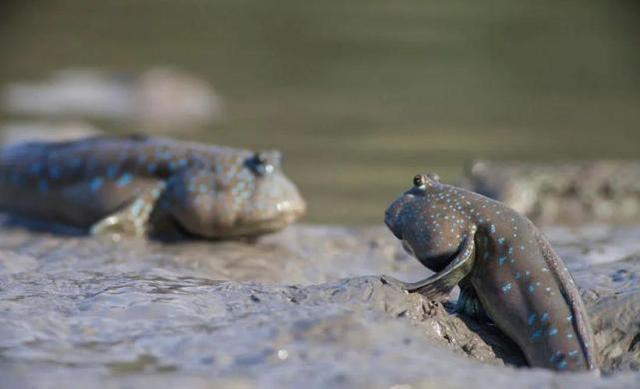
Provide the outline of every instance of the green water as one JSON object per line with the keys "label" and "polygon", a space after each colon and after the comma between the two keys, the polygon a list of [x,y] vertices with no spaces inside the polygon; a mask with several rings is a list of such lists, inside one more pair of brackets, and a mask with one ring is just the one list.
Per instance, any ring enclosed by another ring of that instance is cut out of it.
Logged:
{"label": "green water", "polygon": [[[226,121],[195,134],[183,135],[212,142],[252,148],[279,148],[286,154],[285,169],[300,186],[310,205],[307,221],[351,224],[380,222],[386,204],[408,186],[417,171],[435,170],[446,180],[454,180],[472,158],[511,160],[555,160],[605,158],[638,158],[640,140],[640,7],[633,1],[518,1],[514,0],[462,1],[360,1],[174,0],[99,1],[63,0],[36,1],[4,1],[0,7],[0,84],[45,77],[52,71],[69,67],[88,66],[135,73],[154,65],[174,65],[211,81],[226,103]],[[134,131],[102,124],[110,131]]]}

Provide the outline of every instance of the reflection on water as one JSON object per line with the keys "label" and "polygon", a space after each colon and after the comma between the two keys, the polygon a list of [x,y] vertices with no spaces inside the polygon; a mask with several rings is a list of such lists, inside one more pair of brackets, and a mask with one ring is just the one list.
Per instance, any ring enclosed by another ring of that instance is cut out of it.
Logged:
{"label": "reflection on water", "polygon": [[[257,149],[280,148],[285,152],[287,172],[299,183],[310,204],[308,221],[344,223],[380,222],[385,205],[407,185],[416,171],[437,170],[446,181],[455,178],[472,158],[541,160],[637,157],[640,138],[640,53],[637,49],[638,7],[635,1],[604,2],[593,0],[560,2],[547,0],[532,2],[507,0],[440,2],[412,1],[325,1],[321,2],[236,0],[162,2],[147,0],[132,2],[86,2],[78,0],[6,2],[0,16],[0,84],[42,78],[54,71],[78,66],[137,73],[155,65],[173,65],[207,79],[225,99],[225,120],[183,135],[208,141]],[[104,121],[97,124],[109,131],[132,131],[134,126]],[[4,114],[3,121],[23,118]]]}

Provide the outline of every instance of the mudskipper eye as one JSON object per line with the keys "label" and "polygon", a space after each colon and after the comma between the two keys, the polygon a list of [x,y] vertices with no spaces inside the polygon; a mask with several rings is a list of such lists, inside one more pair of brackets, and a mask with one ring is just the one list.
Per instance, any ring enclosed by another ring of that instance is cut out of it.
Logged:
{"label": "mudskipper eye", "polygon": [[274,168],[273,164],[269,161],[269,157],[263,153],[259,152],[254,154],[251,158],[248,159],[245,163],[256,175],[260,176],[264,176],[273,172]]}
{"label": "mudskipper eye", "polygon": [[413,181],[414,187],[419,188],[421,188],[425,186],[427,182],[427,178],[426,176],[422,174],[417,174],[419,175],[414,176]]}
{"label": "mudskipper eye", "polygon": [[256,153],[254,156],[254,158],[257,164],[263,165],[267,163],[267,159],[265,155],[262,153]]}

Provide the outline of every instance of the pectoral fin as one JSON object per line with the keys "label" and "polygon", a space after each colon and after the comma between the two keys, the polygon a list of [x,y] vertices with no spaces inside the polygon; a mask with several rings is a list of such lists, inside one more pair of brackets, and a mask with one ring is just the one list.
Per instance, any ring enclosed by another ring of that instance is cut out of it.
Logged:
{"label": "pectoral fin", "polygon": [[147,224],[150,215],[156,205],[158,199],[165,188],[166,184],[163,181],[146,190],[140,195],[116,212],[105,217],[91,226],[90,233],[93,235],[100,235],[121,234],[139,236],[144,235],[147,231]]}
{"label": "pectoral fin", "polygon": [[474,239],[476,228],[474,227],[464,239],[456,256],[443,270],[423,280],[417,282],[411,283],[400,282],[403,288],[410,292],[417,292],[431,299],[437,299],[448,295],[454,287],[470,273],[473,267],[475,259],[475,246]]}
{"label": "pectoral fin", "polygon": [[473,318],[481,321],[490,322],[491,320],[482,305],[469,281],[466,280],[460,283],[460,294],[456,306],[456,312]]}

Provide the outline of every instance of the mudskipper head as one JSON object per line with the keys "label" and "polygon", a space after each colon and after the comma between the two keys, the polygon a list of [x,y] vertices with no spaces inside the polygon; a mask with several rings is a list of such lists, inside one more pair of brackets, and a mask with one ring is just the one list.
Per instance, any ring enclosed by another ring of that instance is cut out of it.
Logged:
{"label": "mudskipper head", "polygon": [[453,190],[449,187],[441,184],[437,175],[433,173],[416,175],[413,179],[413,187],[397,198],[387,209],[385,215],[385,223],[396,237],[403,242],[403,247],[431,270],[440,271],[449,263],[458,250],[464,234],[465,222],[458,211]]}
{"label": "mudskipper head", "polygon": [[282,229],[303,215],[306,210],[306,205],[295,184],[282,172],[282,156],[280,152],[275,150],[257,152],[244,160],[238,180],[229,188],[232,195],[240,195],[242,202],[238,204],[234,230],[241,235],[257,235]]}
{"label": "mudskipper head", "polygon": [[215,239],[253,237],[282,229],[303,215],[306,209],[305,203],[296,187],[284,174],[281,169],[281,154],[277,151],[268,151],[256,153],[236,149],[220,152],[212,156],[213,164],[209,166],[195,166],[173,177],[169,187],[177,207],[172,213],[182,227],[190,233]]}

